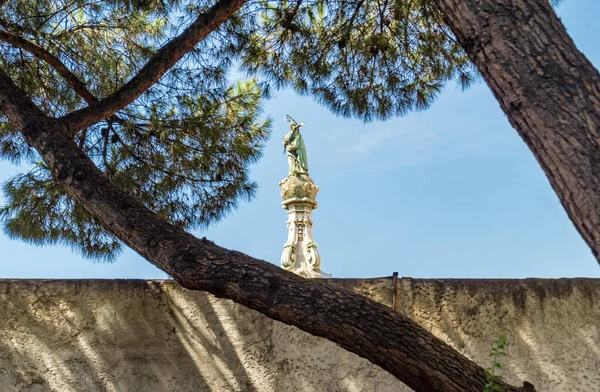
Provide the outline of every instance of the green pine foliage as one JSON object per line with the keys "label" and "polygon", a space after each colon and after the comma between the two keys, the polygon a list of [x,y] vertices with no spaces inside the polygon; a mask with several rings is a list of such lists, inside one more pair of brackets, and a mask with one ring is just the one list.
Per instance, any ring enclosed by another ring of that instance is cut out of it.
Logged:
{"label": "green pine foliage", "polygon": [[[238,200],[251,198],[257,186],[248,178],[249,165],[259,159],[272,122],[262,114],[262,105],[271,88],[290,87],[317,100],[339,115],[370,121],[428,108],[446,83],[455,81],[464,88],[474,82],[476,72],[430,0],[291,0],[276,1],[252,0],[199,44],[138,99],[112,117],[79,132],[73,139],[111,180],[169,221],[185,229],[204,227],[234,209]],[[12,0],[0,6],[0,30],[24,38],[59,58],[96,98],[103,99],[125,84],[164,43],[181,32],[198,14],[212,6],[215,0]],[[0,114],[0,157],[22,166],[23,172],[4,183],[5,204],[0,209],[0,218],[8,235],[38,244],[66,243],[90,258],[111,260],[122,246],[56,185],[38,156]],[[51,65],[13,44],[0,40],[0,66],[50,116],[61,116],[88,104]],[[250,79],[236,82],[228,80],[236,70]]]}
{"label": "green pine foliage", "polygon": [[[265,90],[254,78],[229,84],[226,77],[231,65],[231,57],[225,54],[224,43],[213,37],[201,43],[140,98],[113,117],[79,133],[74,139],[112,181],[166,219],[183,228],[203,227],[219,219],[234,208],[239,199],[251,199],[257,186],[249,178],[249,164],[256,162],[269,135],[271,120],[261,115]],[[104,2],[40,0],[32,1],[7,2],[0,10],[0,28],[22,37],[44,48],[57,57],[83,82],[93,95],[99,98],[109,95],[134,75],[157,49],[189,22],[197,11],[176,1],[114,1]],[[37,244],[65,243],[87,257],[99,260],[112,260],[119,252],[122,244],[95,221],[54,182],[41,160],[4,118],[0,118],[0,156],[22,166],[25,171],[4,183],[5,204],[0,208],[0,217],[7,235]],[[29,53],[0,41],[0,64],[48,115],[59,116],[85,106],[85,102],[51,66]],[[226,28],[231,29],[237,21],[233,17]]]}
{"label": "green pine foliage", "polygon": [[366,121],[404,114],[409,111],[427,109],[448,80],[455,79],[465,88],[471,83],[475,76],[473,67],[449,30],[442,21],[442,15],[426,0],[401,0],[311,1],[300,0],[276,2],[263,1],[257,15],[257,29],[252,33],[248,45],[242,53],[243,67],[253,74],[261,75],[278,86],[290,86],[300,93],[310,95],[339,115],[357,117]]}
{"label": "green pine foliage", "polygon": [[117,239],[106,231],[90,217],[84,209],[67,196],[63,189],[52,181],[42,164],[27,173],[18,175],[5,183],[3,188],[5,196],[9,202],[0,209],[0,217],[4,222],[4,230],[10,237],[23,239],[30,243],[40,245],[55,243],[67,245],[79,251],[83,256],[99,260],[110,260],[118,254],[121,248]]}

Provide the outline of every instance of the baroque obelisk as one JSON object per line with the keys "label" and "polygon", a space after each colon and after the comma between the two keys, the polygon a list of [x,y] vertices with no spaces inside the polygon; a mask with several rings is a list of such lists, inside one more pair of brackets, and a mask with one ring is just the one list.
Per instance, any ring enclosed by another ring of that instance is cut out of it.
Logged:
{"label": "baroque obelisk", "polygon": [[319,189],[308,174],[308,164],[305,145],[299,128],[305,123],[298,123],[289,116],[286,116],[291,130],[283,137],[283,143],[288,160],[288,176],[279,183],[281,190],[281,195],[284,200],[281,205],[287,210],[288,217],[287,221],[288,233],[288,238],[285,244],[281,259],[282,268],[307,278],[321,278],[322,274],[320,269],[321,261],[317,246],[312,237],[312,211],[317,208],[316,196]]}

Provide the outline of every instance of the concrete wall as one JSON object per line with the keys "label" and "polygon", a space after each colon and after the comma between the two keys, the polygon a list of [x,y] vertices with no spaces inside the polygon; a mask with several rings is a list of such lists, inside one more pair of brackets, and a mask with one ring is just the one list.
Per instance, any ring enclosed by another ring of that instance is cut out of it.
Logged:
{"label": "concrete wall", "polygon": [[[406,387],[386,372],[329,342],[267,318],[242,306],[203,293],[184,290],[171,281],[95,280],[51,281],[29,280],[0,280],[0,391],[283,391],[406,391]],[[507,333],[510,343],[504,363],[506,379],[511,382],[530,381],[541,391],[600,391],[600,280],[586,279],[532,280],[433,280],[399,279],[397,287],[399,310],[483,366],[489,366],[488,352],[497,332]],[[332,279],[330,284],[340,284],[391,306],[393,289],[392,278],[376,279]]]}

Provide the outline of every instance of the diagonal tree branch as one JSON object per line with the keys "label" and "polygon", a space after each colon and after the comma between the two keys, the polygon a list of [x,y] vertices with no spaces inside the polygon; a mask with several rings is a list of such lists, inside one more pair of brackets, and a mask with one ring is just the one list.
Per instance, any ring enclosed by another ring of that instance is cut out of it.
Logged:
{"label": "diagonal tree branch", "polygon": [[87,88],[84,83],[71,72],[61,60],[42,47],[19,36],[2,30],[0,30],[0,40],[9,43],[30,53],[46,62],[56,70],[67,82],[79,96],[80,96],[89,104],[97,101],[97,99]]}
{"label": "diagonal tree branch", "polygon": [[2,18],[0,18],[0,26],[6,29],[7,30],[15,32],[24,32],[33,35],[39,34],[43,34],[43,32],[37,32],[23,26],[17,24],[9,20]]}
{"label": "diagonal tree branch", "polygon": [[[47,63],[57,71],[73,89],[86,103],[91,104],[99,100],[91,93],[83,82],[75,75],[74,75],[62,61],[44,48],[36,44],[17,35],[1,30],[0,31],[0,40],[27,51]],[[120,124],[124,124],[127,122],[114,114],[109,119]],[[86,128],[81,135],[80,148],[86,137]],[[0,25],[2,25],[2,21],[0,18]]]}
{"label": "diagonal tree branch", "polygon": [[156,53],[135,76],[118,90],[109,96],[85,108],[73,112],[62,117],[70,133],[74,134],[79,130],[94,124],[103,119],[109,117],[135,100],[162,77],[169,69],[198,43],[224,22],[248,0],[219,0],[211,9],[201,15],[180,35],[170,41],[160,49]]}
{"label": "diagonal tree branch", "polygon": [[600,128],[600,74],[594,66],[578,49],[548,1],[506,0],[433,0],[434,4],[442,11],[445,20],[489,86],[511,124],[529,147],[543,170],[571,220],[600,264],[600,139],[598,135]]}
{"label": "diagonal tree branch", "polygon": [[[330,285],[323,281],[304,279],[273,265],[238,252],[222,248],[205,239],[199,239],[161,219],[154,213],[110,182],[74,142],[63,122],[46,116],[0,70],[0,107],[20,129],[28,143],[38,151],[48,166],[54,178],[68,193],[106,228],[154,265],[166,272],[185,288],[207,291],[219,297],[227,298],[282,322],[296,326],[314,335],[326,338],[378,365],[418,392],[453,391],[466,391],[479,392],[485,388],[486,380],[485,371],[405,316],[355,293]],[[497,381],[498,385],[506,392],[526,390]]]}

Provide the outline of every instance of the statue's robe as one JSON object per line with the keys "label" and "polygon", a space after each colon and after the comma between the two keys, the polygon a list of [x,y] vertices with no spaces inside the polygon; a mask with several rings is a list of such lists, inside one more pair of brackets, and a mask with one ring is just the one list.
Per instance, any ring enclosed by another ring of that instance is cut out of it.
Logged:
{"label": "statue's robe", "polygon": [[290,175],[301,174],[308,174],[308,164],[306,150],[304,142],[302,136],[300,132],[295,132],[295,136],[292,131],[285,137],[294,137],[286,146],[286,150],[288,151],[288,155],[290,167]]}

